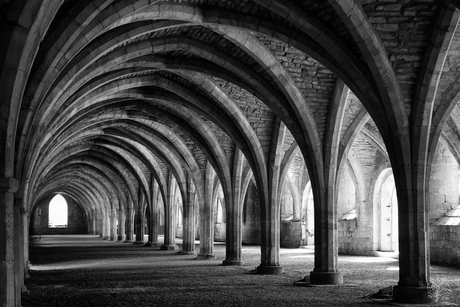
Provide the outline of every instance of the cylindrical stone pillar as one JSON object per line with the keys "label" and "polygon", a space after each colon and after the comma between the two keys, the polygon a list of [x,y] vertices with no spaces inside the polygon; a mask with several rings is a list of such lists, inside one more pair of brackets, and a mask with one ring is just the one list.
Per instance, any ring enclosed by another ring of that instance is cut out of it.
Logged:
{"label": "cylindrical stone pillar", "polygon": [[195,254],[195,217],[194,213],[195,213],[194,207],[195,201],[195,196],[193,184],[191,183],[191,179],[187,184],[187,200],[183,204],[183,242],[181,252],[183,254]]}
{"label": "cylindrical stone pillar", "polygon": [[15,236],[14,240],[15,246],[14,254],[15,258],[15,288],[16,306],[21,306],[21,291],[24,285],[24,264],[23,260],[24,256],[24,243],[23,224],[22,226],[23,219],[22,215],[25,209],[22,206],[22,198],[15,198],[14,219],[14,230]]}
{"label": "cylindrical stone pillar", "polygon": [[134,244],[144,244],[144,219],[143,212],[142,208],[139,208],[136,213],[135,217],[135,221],[136,237],[135,242],[132,243]]}
{"label": "cylindrical stone pillar", "polygon": [[110,228],[111,220],[108,212],[104,211],[102,215],[103,231],[103,236],[102,236],[104,240],[108,240],[110,236]]}
{"label": "cylindrical stone pillar", "polygon": [[144,246],[159,246],[158,239],[158,216],[159,190],[158,184],[152,176],[152,183],[151,203],[149,208],[148,235],[148,242]]}
{"label": "cylindrical stone pillar", "polygon": [[174,206],[175,200],[174,202],[175,181],[171,173],[168,175],[167,198],[165,202],[165,224],[164,243],[161,247],[162,250],[178,250],[179,248],[175,243],[175,233],[176,228],[174,216]]}
{"label": "cylindrical stone pillar", "polygon": [[110,240],[113,241],[117,241],[117,218],[115,209],[114,208],[111,212],[111,217],[110,215],[111,220],[110,227]]}
{"label": "cylindrical stone pillar", "polygon": [[23,224],[24,244],[24,277],[25,279],[30,277],[28,273],[29,269],[30,269],[29,264],[29,240],[30,238],[28,234],[29,234],[29,211],[25,210],[24,209],[23,220]]}
{"label": "cylindrical stone pillar", "polygon": [[135,222],[136,238],[134,244],[144,245],[144,215],[145,199],[145,195],[141,188],[139,186],[138,197],[138,203],[136,211]]}
{"label": "cylindrical stone pillar", "polygon": [[90,210],[88,210],[87,217],[86,225],[87,227],[87,234],[93,234],[92,221],[92,211]]}
{"label": "cylindrical stone pillar", "polygon": [[95,210],[92,210],[92,214],[90,223],[91,225],[91,231],[90,233],[95,235],[98,234],[97,225],[97,214]]}
{"label": "cylindrical stone pillar", "polygon": [[274,275],[283,273],[284,269],[279,262],[280,240],[279,236],[280,230],[280,221],[276,219],[280,215],[273,211],[278,211],[274,208],[267,208],[262,214],[261,227],[262,231],[261,236],[261,264],[257,269],[257,273],[262,274],[272,274]]}
{"label": "cylindrical stone pillar", "polygon": [[314,217],[315,221],[315,231],[314,235],[315,245],[315,265],[314,269],[310,274],[310,283],[315,284],[343,284],[343,275],[339,272],[337,267],[338,261],[338,240],[337,223],[338,225],[336,210],[334,203],[334,187],[330,186],[328,192],[318,189],[318,193],[323,193],[321,198],[316,197],[315,201],[320,203],[315,209]]}
{"label": "cylindrical stone pillar", "polygon": [[269,178],[271,184],[264,185],[260,182],[261,216],[261,264],[257,269],[257,273],[264,274],[281,274],[284,270],[279,262],[280,242],[280,204],[278,201],[278,190],[281,160],[281,151],[284,141],[284,131],[283,124],[277,120],[272,138],[277,142],[271,154],[269,167],[272,171]]}
{"label": "cylindrical stone pillar", "polygon": [[131,202],[130,207],[129,205],[127,209],[126,224],[126,241],[125,239],[124,243],[133,243],[134,227],[134,220],[133,222],[134,216],[134,210]]}
{"label": "cylindrical stone pillar", "polygon": [[214,220],[212,203],[213,181],[213,172],[212,168],[208,164],[206,174],[204,200],[200,202],[200,250],[197,259],[215,259],[214,248]]}
{"label": "cylindrical stone pillar", "polygon": [[0,265],[0,290],[1,288],[0,303],[1,306],[16,306],[15,284],[14,251],[14,193],[17,189],[17,181],[12,178],[0,178]]}
{"label": "cylindrical stone pillar", "polygon": [[242,265],[242,217],[243,199],[242,192],[244,159],[240,150],[235,150],[234,155],[234,166],[232,177],[234,183],[231,191],[224,191],[224,201],[226,209],[226,257],[222,265]]}
{"label": "cylindrical stone pillar", "polygon": [[242,250],[242,239],[241,235],[242,219],[242,211],[238,202],[238,200],[234,200],[236,204],[232,206],[226,206],[226,258],[223,262],[223,265],[242,265],[243,263],[241,258]]}
{"label": "cylindrical stone pillar", "polygon": [[121,242],[125,241],[126,237],[125,228],[126,230],[125,223],[125,217],[122,205],[120,203],[120,207],[118,213],[118,234],[117,241],[121,241]]}
{"label": "cylindrical stone pillar", "polygon": [[103,223],[101,215],[102,214],[98,212],[96,219],[96,233],[99,237],[103,238]]}
{"label": "cylindrical stone pillar", "polygon": [[431,287],[430,282],[429,229],[427,208],[425,201],[426,191],[424,187],[424,181],[426,178],[424,176],[420,178],[420,190],[416,191],[410,190],[398,191],[398,199],[399,253],[399,280],[398,285],[393,288],[393,300],[399,303],[414,304],[425,304],[434,302],[433,298],[429,294]]}

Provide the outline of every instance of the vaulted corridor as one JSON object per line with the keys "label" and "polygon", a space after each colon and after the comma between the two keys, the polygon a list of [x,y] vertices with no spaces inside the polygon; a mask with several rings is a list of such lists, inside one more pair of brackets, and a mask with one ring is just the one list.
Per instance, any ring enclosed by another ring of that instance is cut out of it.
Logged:
{"label": "vaulted corridor", "polygon": [[[282,249],[308,246],[312,251],[312,266],[302,257],[296,269],[308,285],[348,286],[347,266],[339,265],[342,256],[375,256],[382,252],[399,252],[397,278],[391,283],[395,303],[433,303],[432,264],[460,266],[460,0],[7,0],[0,0],[0,306],[20,306],[29,270],[31,237],[54,235],[95,235],[114,244],[129,244],[130,248],[150,247],[153,256],[160,251],[236,267],[252,265],[262,287],[266,278],[285,278],[289,266]],[[246,245],[260,246],[257,264],[244,253]],[[55,210],[51,201],[62,196],[64,205]],[[226,243],[223,257],[218,255],[222,243]],[[365,277],[370,284],[375,274]]]}

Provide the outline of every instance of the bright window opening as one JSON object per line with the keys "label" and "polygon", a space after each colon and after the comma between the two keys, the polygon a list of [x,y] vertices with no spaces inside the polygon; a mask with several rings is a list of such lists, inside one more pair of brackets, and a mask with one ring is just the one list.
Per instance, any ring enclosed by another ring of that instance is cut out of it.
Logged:
{"label": "bright window opening", "polygon": [[218,196],[217,201],[217,221],[215,222],[220,223],[224,222],[223,221],[223,212],[221,200]]}
{"label": "bright window opening", "polygon": [[380,207],[379,209],[380,215],[379,217],[380,223],[379,227],[380,231],[380,250],[388,252],[393,251],[398,251],[398,205],[394,178],[390,168],[380,174],[377,184],[378,193],[377,202]]}
{"label": "bright window opening", "polygon": [[50,201],[49,208],[49,228],[67,228],[68,224],[68,205],[65,199],[62,195],[58,194]]}

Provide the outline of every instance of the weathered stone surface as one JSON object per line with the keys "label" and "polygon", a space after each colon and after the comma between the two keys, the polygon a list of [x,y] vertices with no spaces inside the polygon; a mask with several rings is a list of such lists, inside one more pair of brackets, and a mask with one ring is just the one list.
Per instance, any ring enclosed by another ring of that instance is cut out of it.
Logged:
{"label": "weathered stone surface", "polygon": [[[425,298],[429,281],[429,259],[424,258],[431,240],[432,260],[453,263],[457,252],[455,228],[426,228],[458,204],[460,147],[459,66],[458,1],[408,0],[252,1],[248,0],[152,1],[140,0],[59,2],[0,1],[0,111],[0,186],[4,193],[0,243],[5,277],[0,285],[2,305],[20,305],[18,292],[24,254],[29,226],[21,226],[12,214],[12,199],[23,200],[24,211],[32,215],[32,209],[55,193],[63,193],[81,206],[81,211],[71,209],[71,217],[81,226],[105,239],[142,242],[145,219],[152,237],[166,234],[165,249],[176,249],[175,235],[186,237],[186,252],[193,252],[193,237],[200,238],[201,258],[214,258],[213,241],[229,242],[227,264],[241,264],[241,243],[261,244],[261,265],[258,272],[277,274],[283,271],[278,247],[317,243],[313,283],[342,283],[337,264],[337,253],[368,255],[382,248],[385,209],[394,213],[389,222],[400,221],[399,237],[401,243],[399,293],[418,293]],[[188,197],[193,182],[194,200]]]}

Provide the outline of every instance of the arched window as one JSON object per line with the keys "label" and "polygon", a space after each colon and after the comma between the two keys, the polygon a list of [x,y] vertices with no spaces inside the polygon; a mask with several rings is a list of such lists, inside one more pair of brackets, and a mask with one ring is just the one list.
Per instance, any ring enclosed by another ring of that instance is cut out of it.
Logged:
{"label": "arched window", "polygon": [[217,199],[217,216],[216,223],[220,224],[221,223],[223,222],[223,212],[221,199],[219,196]]}
{"label": "arched window", "polygon": [[304,226],[302,227],[306,229],[302,231],[302,239],[304,245],[314,245],[314,208],[313,191],[311,187],[311,182],[309,181],[306,185],[303,191],[302,202],[301,216],[301,220]]}
{"label": "arched window", "polygon": [[62,195],[58,194],[49,202],[49,228],[67,228],[68,224],[68,205],[65,199]]}

